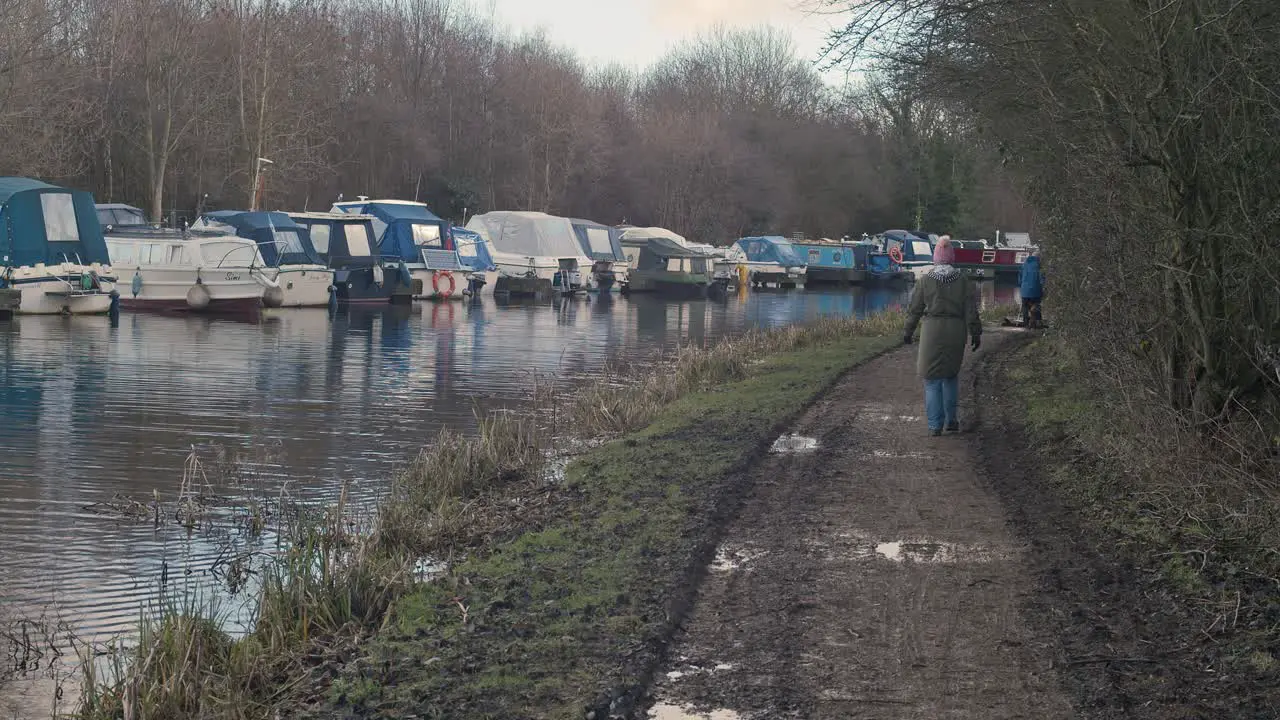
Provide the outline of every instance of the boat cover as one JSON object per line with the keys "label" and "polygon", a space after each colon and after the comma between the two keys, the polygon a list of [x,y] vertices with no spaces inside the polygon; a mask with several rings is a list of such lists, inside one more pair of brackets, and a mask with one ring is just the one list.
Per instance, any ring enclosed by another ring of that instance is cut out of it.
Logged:
{"label": "boat cover", "polygon": [[264,262],[273,267],[285,265],[324,264],[312,244],[307,229],[297,224],[286,213],[271,211],[247,211],[224,210],[205,213],[192,228],[198,230],[203,226],[214,228],[219,224],[228,226],[240,237],[252,240],[258,244]]}
{"label": "boat cover", "polygon": [[684,237],[664,228],[656,227],[641,228],[637,227],[628,227],[621,232],[621,241],[633,246],[640,246],[659,256],[675,258],[694,257],[708,257],[708,254],[692,247]]}
{"label": "boat cover", "polygon": [[[373,229],[372,220],[369,216],[344,213],[293,213],[289,216],[297,223],[306,228],[312,245],[319,255],[327,257],[331,268],[339,268],[371,266],[380,263],[376,235]],[[364,234],[366,248],[358,248],[361,252],[353,254],[349,243],[348,232]],[[316,245],[322,241],[324,245],[323,251]]]}
{"label": "boat cover", "polygon": [[449,234],[450,224],[433,213],[426,204],[395,200],[365,200],[336,203],[333,207],[334,212],[367,214],[373,217],[373,227],[378,240],[380,254],[385,258],[418,262],[422,261],[421,249],[453,249]]}
{"label": "boat cover", "polygon": [[779,236],[743,237],[734,244],[746,255],[748,262],[775,263],[784,267],[806,267],[806,260],[787,239]]}
{"label": "boat cover", "polygon": [[626,257],[623,253],[620,242],[621,230],[588,220],[580,219],[570,219],[583,252],[594,261],[611,261],[618,262],[625,261]]}
{"label": "boat cover", "polygon": [[454,226],[451,230],[455,246],[463,264],[473,272],[487,272],[497,270],[487,244],[479,233],[462,227]]}
{"label": "boat cover", "polygon": [[[929,240],[917,234],[903,230],[889,230],[880,234],[883,238],[901,243],[904,260],[908,262],[932,262],[932,245]],[[883,250],[888,251],[887,244]],[[928,253],[923,252],[928,247]]]}
{"label": "boat cover", "polygon": [[63,188],[24,177],[0,177],[0,266],[30,266],[41,263],[50,264],[69,262],[84,264],[98,263],[109,264],[109,256],[97,216],[93,197],[90,193]]}
{"label": "boat cover", "polygon": [[584,256],[572,224],[568,219],[536,212],[497,211],[474,216],[465,227],[475,232],[485,239],[493,251],[529,257],[579,258]]}

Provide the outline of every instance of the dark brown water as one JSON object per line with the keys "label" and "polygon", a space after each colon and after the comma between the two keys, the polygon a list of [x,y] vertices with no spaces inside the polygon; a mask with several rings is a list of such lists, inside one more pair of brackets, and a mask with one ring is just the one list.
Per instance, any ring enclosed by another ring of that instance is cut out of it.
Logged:
{"label": "dark brown water", "polygon": [[[781,326],[825,315],[860,315],[905,303],[905,293],[890,290],[755,293],[718,302],[673,302],[650,297],[591,299],[551,304],[499,306],[493,300],[360,312],[330,318],[326,311],[280,310],[259,323],[125,314],[115,329],[103,318],[23,317],[0,325],[0,615],[59,617],[84,637],[98,639],[129,632],[164,580],[172,596],[188,589],[213,595],[219,558],[250,548],[270,553],[271,538],[244,538],[230,517],[193,532],[166,516],[159,525],[103,509],[131,500],[173,502],[180,492],[185,462],[193,451],[210,467],[215,458],[241,456],[241,487],[219,486],[216,492],[309,500],[332,499],[346,482],[356,499],[377,496],[393,471],[442,427],[473,430],[475,408],[519,404],[528,395],[532,373],[556,374],[564,383],[591,376],[611,357],[648,354],[677,343],[703,342],[757,327]],[[227,618],[235,620],[239,598],[226,599]]]}

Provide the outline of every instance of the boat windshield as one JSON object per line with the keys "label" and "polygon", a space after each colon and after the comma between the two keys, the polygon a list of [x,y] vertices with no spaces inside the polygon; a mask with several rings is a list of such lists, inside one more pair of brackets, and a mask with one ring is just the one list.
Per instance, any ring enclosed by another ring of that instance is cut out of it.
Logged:
{"label": "boat windshield", "polygon": [[917,259],[926,260],[932,260],[932,249],[930,245],[927,241],[917,240],[912,242],[912,251],[916,258]]}
{"label": "boat windshield", "polygon": [[460,257],[474,258],[477,257],[476,243],[472,241],[460,239],[456,241],[457,251]]}
{"label": "boat windshield", "polygon": [[362,223],[343,223],[342,227],[348,248],[348,254],[352,257],[367,257],[372,255],[370,234],[367,226]]}
{"label": "boat windshield", "polygon": [[443,245],[439,226],[434,224],[420,224],[414,223],[412,227],[413,236],[415,245],[420,248],[442,248]]}
{"label": "boat windshield", "polygon": [[589,248],[593,254],[602,254],[613,255],[613,250],[609,230],[601,228],[594,228],[588,227],[586,230],[586,235]]}
{"label": "boat windshield", "polygon": [[221,241],[214,240],[201,243],[201,253],[207,267],[244,267],[265,264],[260,255],[256,244],[251,242]]}
{"label": "boat windshield", "polygon": [[319,222],[309,226],[309,231],[312,244],[316,251],[322,255],[326,255],[329,251],[330,237],[331,228],[327,223]]}
{"label": "boat windshield", "polygon": [[281,229],[275,228],[273,232],[274,241],[279,255],[296,253],[301,254],[305,252],[300,239],[296,230],[290,229]]}

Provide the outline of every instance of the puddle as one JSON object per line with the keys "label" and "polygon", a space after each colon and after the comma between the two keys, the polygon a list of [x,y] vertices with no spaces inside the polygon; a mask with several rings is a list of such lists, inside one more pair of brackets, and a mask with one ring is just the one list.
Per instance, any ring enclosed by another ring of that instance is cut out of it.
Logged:
{"label": "puddle", "polygon": [[818,446],[818,439],[792,434],[785,434],[776,439],[771,448],[771,452],[777,453],[810,452],[816,450]]}
{"label": "puddle", "polygon": [[874,450],[869,457],[877,459],[928,459],[934,456],[930,453],[914,451],[904,452],[897,452],[885,450]]}
{"label": "puddle", "polygon": [[874,415],[869,418],[874,421],[885,422],[919,423],[922,419],[920,416],[905,415],[881,414],[879,415]]}
{"label": "puddle", "polygon": [[651,720],[742,720],[742,716],[736,711],[725,709],[716,709],[707,713],[701,712],[690,706],[678,706],[659,702],[650,709],[648,716]]}
{"label": "puddle", "polygon": [[723,545],[717,549],[715,557],[709,568],[714,572],[727,572],[739,569],[744,565],[764,555],[762,551],[754,551],[744,547],[738,547]]}
{"label": "puddle", "polygon": [[983,563],[1006,559],[1012,554],[1012,550],[988,546],[979,546],[940,542],[927,539],[880,541],[861,531],[850,531],[812,540],[809,544],[833,561],[871,559],[892,561],[898,563],[942,564]]}

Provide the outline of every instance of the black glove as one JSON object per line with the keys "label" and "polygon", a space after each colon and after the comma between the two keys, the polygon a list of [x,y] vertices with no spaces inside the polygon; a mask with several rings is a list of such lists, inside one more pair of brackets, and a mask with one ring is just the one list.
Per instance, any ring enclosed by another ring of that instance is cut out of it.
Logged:
{"label": "black glove", "polygon": [[913,340],[912,335],[908,334],[904,336],[903,341],[904,345],[908,345],[912,344]]}
{"label": "black glove", "polygon": [[971,343],[971,348],[973,351],[977,351],[981,344],[981,340],[980,336],[973,336]]}

